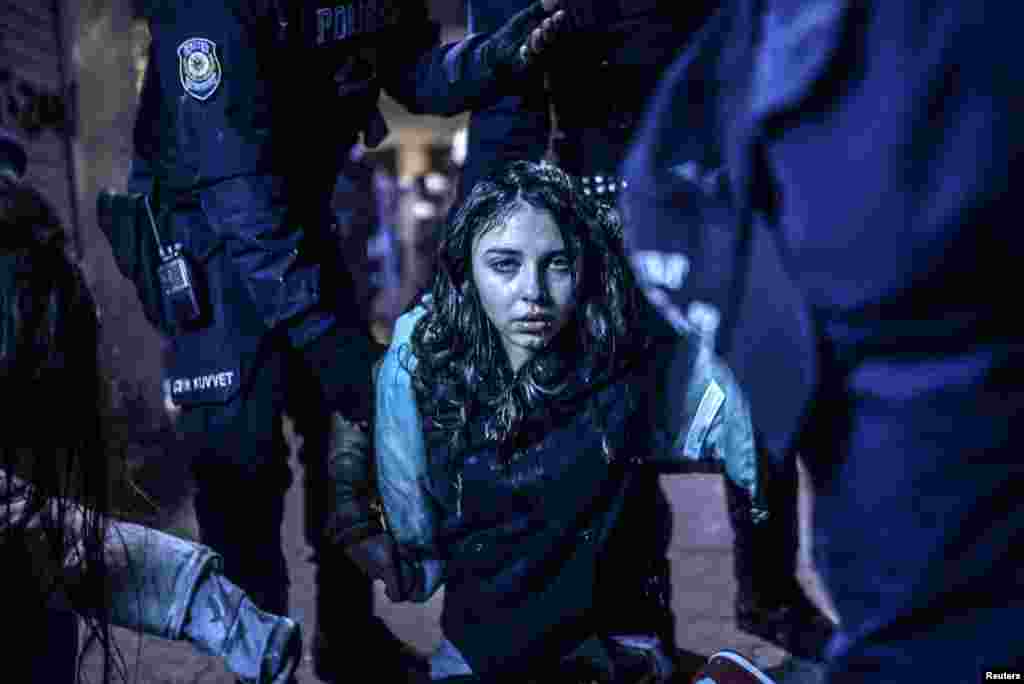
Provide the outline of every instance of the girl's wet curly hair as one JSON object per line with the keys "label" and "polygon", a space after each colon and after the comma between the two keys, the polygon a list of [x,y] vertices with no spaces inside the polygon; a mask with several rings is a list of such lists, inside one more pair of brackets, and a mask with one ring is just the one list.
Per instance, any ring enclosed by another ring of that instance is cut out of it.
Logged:
{"label": "girl's wet curly hair", "polygon": [[[417,364],[410,369],[413,387],[429,433],[439,433],[454,454],[467,447],[471,423],[483,420],[485,437],[505,446],[516,440],[528,416],[572,403],[574,399],[625,368],[647,344],[638,324],[640,312],[639,294],[621,242],[622,228],[615,210],[588,198],[568,175],[550,164],[519,161],[507,166],[501,173],[477,183],[442,233],[429,311],[416,325],[409,343]],[[513,373],[497,333],[483,308],[471,274],[473,244],[481,235],[497,227],[525,204],[550,213],[561,231],[571,263],[582,263],[578,280],[575,317],[550,345]]]}

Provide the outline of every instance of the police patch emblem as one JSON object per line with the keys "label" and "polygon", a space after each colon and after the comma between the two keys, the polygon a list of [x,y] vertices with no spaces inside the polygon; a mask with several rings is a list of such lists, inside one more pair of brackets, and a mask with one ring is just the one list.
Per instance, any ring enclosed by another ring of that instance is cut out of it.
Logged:
{"label": "police patch emblem", "polygon": [[197,100],[204,101],[213,95],[222,80],[222,69],[216,53],[216,44],[209,39],[196,37],[185,40],[178,47],[180,81],[185,91]]}

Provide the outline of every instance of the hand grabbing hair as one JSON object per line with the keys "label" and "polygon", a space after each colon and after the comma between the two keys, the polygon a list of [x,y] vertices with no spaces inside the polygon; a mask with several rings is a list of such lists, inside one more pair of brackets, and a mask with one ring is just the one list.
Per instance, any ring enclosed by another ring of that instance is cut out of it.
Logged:
{"label": "hand grabbing hair", "polygon": [[559,0],[538,0],[515,15],[493,34],[487,45],[484,59],[494,72],[502,76],[518,76],[530,69],[539,58],[543,56],[556,41],[564,21],[564,12],[556,11]]}

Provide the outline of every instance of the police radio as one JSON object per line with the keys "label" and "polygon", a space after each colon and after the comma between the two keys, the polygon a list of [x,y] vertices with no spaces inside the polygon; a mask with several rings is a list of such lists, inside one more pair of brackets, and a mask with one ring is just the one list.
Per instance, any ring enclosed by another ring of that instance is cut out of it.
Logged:
{"label": "police radio", "polygon": [[161,240],[148,195],[144,195],[143,199],[152,232],[157,245],[161,263],[157,270],[161,292],[167,303],[171,319],[179,326],[196,323],[202,318],[202,311],[194,278],[188,262],[182,252],[182,245],[177,242],[165,247]]}

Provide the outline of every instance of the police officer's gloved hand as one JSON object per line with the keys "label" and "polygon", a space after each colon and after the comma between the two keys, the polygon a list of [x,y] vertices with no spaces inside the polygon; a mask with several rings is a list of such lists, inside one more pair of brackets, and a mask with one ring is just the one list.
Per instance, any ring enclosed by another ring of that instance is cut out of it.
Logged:
{"label": "police officer's gloved hand", "polygon": [[373,452],[368,424],[347,419],[339,413],[332,413],[327,459],[332,494],[329,501],[327,521],[326,542],[336,548],[342,547],[355,564],[371,578],[383,580],[389,598],[398,601],[402,594],[394,542],[386,528],[382,507],[377,494]]}
{"label": "police officer's gloved hand", "polygon": [[246,593],[219,573],[214,572],[207,575],[200,583],[189,606],[182,630],[183,637],[203,652],[223,659],[227,668],[237,676],[243,684],[284,684],[289,681],[300,661],[302,653],[302,639],[299,625],[290,619],[265,612],[256,607]]}
{"label": "police officer's gloved hand", "polygon": [[484,47],[483,56],[486,65],[499,77],[514,77],[526,72],[537,58],[545,51],[554,40],[564,20],[563,13],[559,12],[552,14],[561,0],[538,0],[512,17],[490,37]]}
{"label": "police officer's gloved hand", "polygon": [[386,595],[391,601],[399,601],[403,599],[405,593],[401,584],[397,556],[393,539],[388,532],[382,532],[352,544],[346,547],[346,553],[357,566],[372,579],[384,581]]}
{"label": "police officer's gloved hand", "polygon": [[383,510],[377,495],[374,460],[368,425],[347,419],[339,413],[332,413],[328,452],[328,471],[332,492],[328,508],[326,542],[336,548],[343,548],[356,565],[372,579],[381,579],[385,584],[388,597],[397,602],[402,594],[394,542],[385,525]]}
{"label": "police officer's gloved hand", "polygon": [[343,548],[384,531],[382,511],[376,492],[374,457],[371,442],[369,425],[361,421],[350,420],[337,412],[332,413],[327,452],[327,476],[329,480],[329,493],[326,527],[327,542],[337,548]]}

